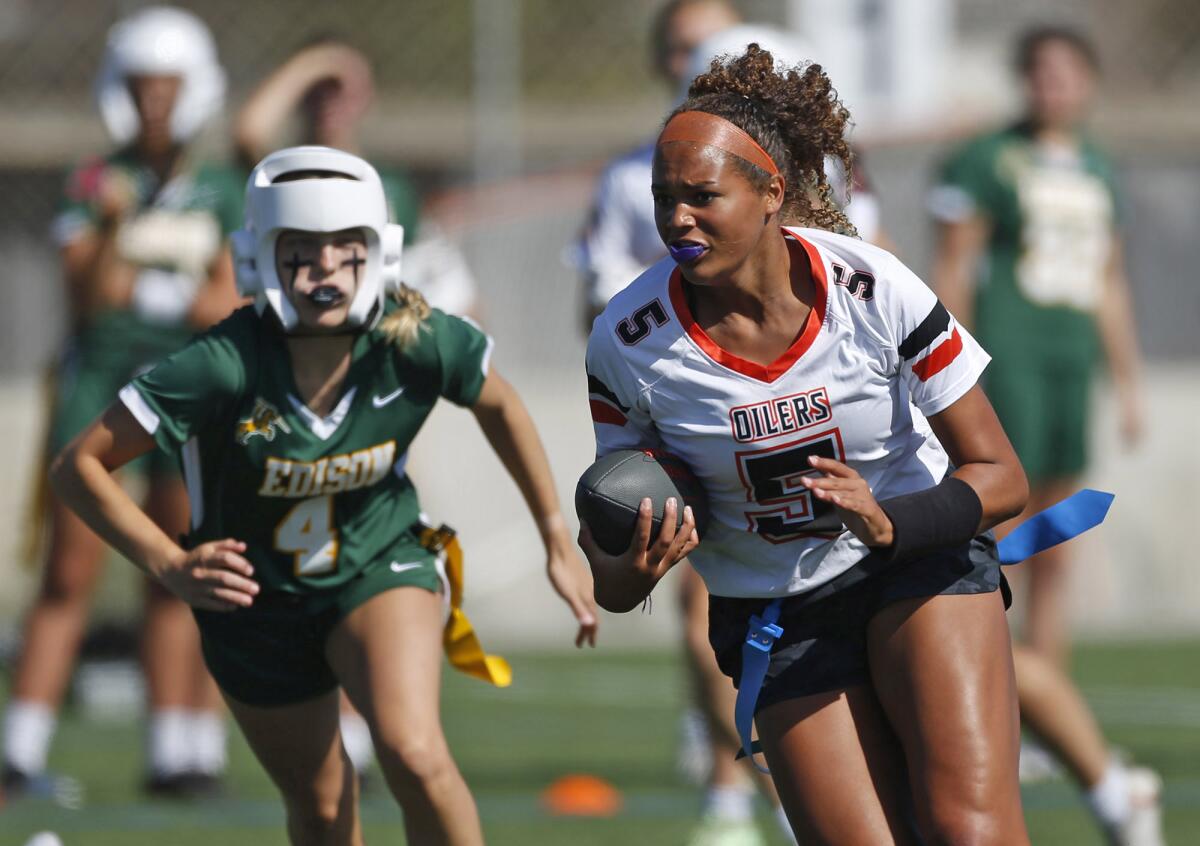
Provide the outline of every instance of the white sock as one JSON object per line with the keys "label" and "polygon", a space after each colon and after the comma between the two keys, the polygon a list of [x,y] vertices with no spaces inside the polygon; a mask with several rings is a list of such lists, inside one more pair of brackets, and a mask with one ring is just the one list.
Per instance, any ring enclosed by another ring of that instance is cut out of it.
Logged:
{"label": "white sock", "polygon": [[172,776],[189,770],[191,739],[189,735],[192,728],[188,710],[181,708],[166,708],[152,712],[148,723],[147,736],[146,764],[148,772],[154,776]]}
{"label": "white sock", "polygon": [[342,711],[340,715],[340,727],[343,745],[357,773],[361,774],[368,769],[374,759],[374,748],[369,728],[364,718],[356,712]]}
{"label": "white sock", "polygon": [[3,742],[5,764],[29,775],[38,775],[44,771],[49,748],[56,726],[55,710],[44,704],[22,700],[12,700],[8,704],[4,719]]}
{"label": "white sock", "polygon": [[738,822],[750,820],[753,815],[753,792],[745,787],[744,786],[715,786],[708,789],[704,799],[703,814],[723,820]]}
{"label": "white sock", "polygon": [[1086,795],[1087,803],[1095,816],[1105,825],[1116,825],[1125,822],[1129,817],[1132,810],[1130,800],[1127,769],[1118,761],[1111,759],[1100,781],[1088,790]]}
{"label": "white sock", "polygon": [[792,828],[784,810],[781,805],[777,805],[774,810],[776,819],[789,844],[796,844],[795,836]]}
{"label": "white sock", "polygon": [[187,711],[190,739],[190,761],[188,769],[205,775],[216,776],[222,774],[227,766],[227,726],[223,715],[217,711],[199,710]]}

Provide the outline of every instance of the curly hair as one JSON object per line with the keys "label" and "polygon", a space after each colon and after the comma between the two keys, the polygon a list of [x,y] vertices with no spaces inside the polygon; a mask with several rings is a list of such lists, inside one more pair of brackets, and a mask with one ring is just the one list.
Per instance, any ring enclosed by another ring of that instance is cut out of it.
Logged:
{"label": "curly hair", "polygon": [[[777,66],[772,54],[753,42],[741,56],[715,58],[707,71],[692,82],[686,99],[667,119],[683,111],[702,111],[726,119],[748,133],[774,160],[786,182],[781,219],[790,223],[854,235],[856,231],[833,198],[824,167],[826,155],[839,159],[849,184],[853,165],[851,150],[844,136],[850,115],[839,99],[828,76],[819,64],[809,63],[795,67]],[[737,157],[730,157],[755,188],[765,190],[771,178],[766,171]]]}

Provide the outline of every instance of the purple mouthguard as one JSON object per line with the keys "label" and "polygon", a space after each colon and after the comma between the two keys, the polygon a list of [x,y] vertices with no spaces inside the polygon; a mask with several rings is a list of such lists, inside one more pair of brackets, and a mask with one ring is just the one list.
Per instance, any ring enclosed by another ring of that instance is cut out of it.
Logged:
{"label": "purple mouthguard", "polygon": [[668,251],[672,259],[678,263],[683,262],[689,262],[694,260],[702,255],[706,249],[703,245],[695,244],[689,244],[682,246],[668,245]]}

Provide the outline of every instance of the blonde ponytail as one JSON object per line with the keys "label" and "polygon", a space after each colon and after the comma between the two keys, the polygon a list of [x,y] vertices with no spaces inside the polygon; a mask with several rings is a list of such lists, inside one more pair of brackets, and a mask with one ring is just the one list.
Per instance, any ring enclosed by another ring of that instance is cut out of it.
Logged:
{"label": "blonde ponytail", "polygon": [[431,313],[431,308],[421,293],[402,283],[394,296],[400,307],[383,317],[378,328],[388,339],[402,350],[415,343],[422,329],[428,330],[426,323]]}

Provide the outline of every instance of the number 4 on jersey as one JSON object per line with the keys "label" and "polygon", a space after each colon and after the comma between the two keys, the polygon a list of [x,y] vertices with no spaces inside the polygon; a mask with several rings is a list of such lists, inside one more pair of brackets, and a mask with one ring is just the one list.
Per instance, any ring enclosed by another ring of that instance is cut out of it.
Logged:
{"label": "number 4 on jersey", "polygon": [[337,567],[338,533],[334,526],[333,496],[328,495],[304,500],[292,508],[275,529],[275,548],[280,552],[294,554],[294,571],[297,576],[313,576],[331,572]]}

